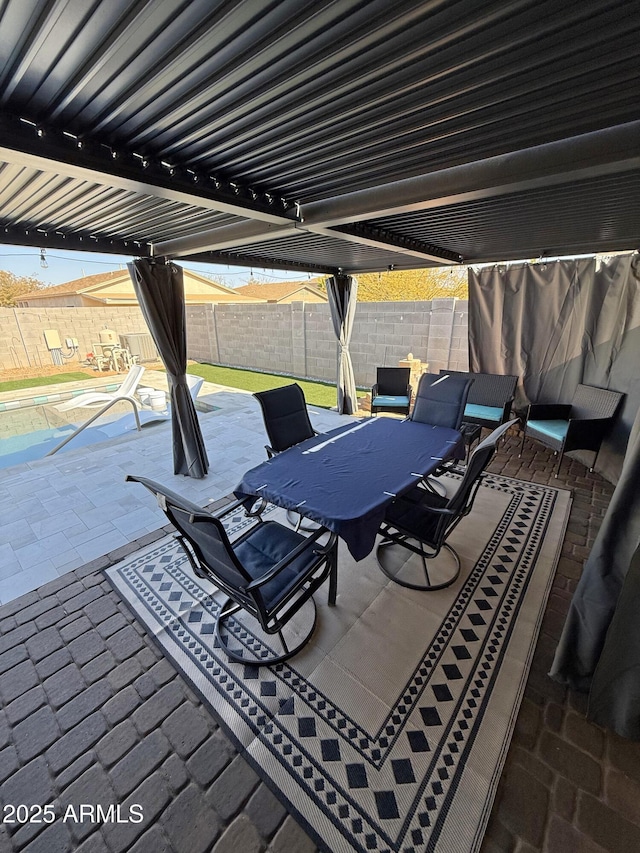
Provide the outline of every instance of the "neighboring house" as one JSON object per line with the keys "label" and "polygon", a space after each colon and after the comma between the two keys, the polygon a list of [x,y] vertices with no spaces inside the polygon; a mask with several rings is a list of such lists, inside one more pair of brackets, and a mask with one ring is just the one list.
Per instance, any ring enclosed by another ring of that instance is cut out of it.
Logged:
{"label": "neighboring house", "polygon": [[[35,292],[25,294],[16,301],[17,307],[85,307],[128,306],[137,305],[137,300],[128,270],[120,270],[88,276],[56,286],[44,288]],[[257,303],[266,301],[264,297],[240,293],[241,288],[235,290],[213,281],[195,272],[185,269],[184,276],[185,300],[187,304],[229,303]]]}
{"label": "neighboring house", "polygon": [[322,290],[312,281],[304,281],[302,282],[284,282],[268,284],[258,284],[254,283],[239,287],[234,292],[249,297],[254,297],[261,301],[265,300],[271,303],[288,303],[299,301],[314,303],[328,302],[326,291]]}

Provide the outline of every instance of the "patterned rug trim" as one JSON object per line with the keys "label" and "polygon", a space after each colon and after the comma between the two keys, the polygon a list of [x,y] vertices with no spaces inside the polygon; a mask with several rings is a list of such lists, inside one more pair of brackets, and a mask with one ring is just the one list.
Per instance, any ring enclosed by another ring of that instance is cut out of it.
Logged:
{"label": "patterned rug trim", "polygon": [[[430,633],[407,676],[395,689],[397,698],[376,724],[375,717],[385,703],[372,693],[371,669],[378,662],[375,651],[362,650],[362,673],[339,663],[340,645],[353,626],[344,625],[345,635],[324,655],[302,653],[288,662],[270,668],[229,662],[218,647],[212,630],[220,595],[202,590],[178,544],[170,536],[106,571],[108,578],[180,672],[184,674],[250,764],[293,813],[320,847],[333,853],[371,850],[410,853],[440,849],[465,853],[479,849],[509,744],[566,527],[570,503],[569,492],[491,475],[483,482],[476,534],[488,539],[454,593],[408,592],[383,578],[372,556],[357,564],[342,554],[339,575],[352,570],[380,585],[362,615],[375,618],[381,597],[409,610],[443,603],[439,627]],[[366,707],[360,720],[340,706],[356,679],[364,697],[371,695],[371,724],[367,724]],[[259,637],[239,628],[233,635],[239,647],[263,648]],[[456,532],[462,545],[472,540],[472,513]],[[252,522],[235,516],[230,531],[235,535]],[[325,595],[323,589],[316,594],[320,622],[323,618]],[[414,635],[407,637],[406,656],[415,654]],[[336,685],[335,671],[345,675]],[[425,612],[425,623],[435,617]]]}

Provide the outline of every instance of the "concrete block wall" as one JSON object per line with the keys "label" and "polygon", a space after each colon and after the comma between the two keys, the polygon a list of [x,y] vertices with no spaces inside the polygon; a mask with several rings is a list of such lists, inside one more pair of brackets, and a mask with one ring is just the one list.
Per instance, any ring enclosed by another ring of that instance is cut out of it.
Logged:
{"label": "concrete block wall", "polygon": [[[195,360],[298,376],[331,382],[335,381],[337,368],[337,345],[328,305],[296,302],[289,304],[187,306],[188,356]],[[445,367],[463,370],[468,369],[467,329],[468,325],[468,302],[452,299],[440,299],[422,302],[358,303],[350,349],[358,386],[369,387],[375,380],[376,366],[394,366],[410,352],[422,361],[429,363],[429,370],[434,373]]]}
{"label": "concrete block wall", "polygon": [[[335,382],[337,368],[337,345],[328,305],[295,302],[288,304],[235,304],[186,306],[188,355],[193,360]],[[467,333],[468,303],[453,299],[439,299],[428,302],[358,303],[350,348],[357,385],[367,387],[374,383],[376,366],[394,366],[410,352],[428,365],[431,373],[447,367],[464,370],[468,367]],[[55,329],[63,342],[66,337],[78,338],[80,362],[90,352],[102,329],[108,327],[120,334],[149,332],[138,307],[86,308],[0,308],[0,370],[54,364],[43,335],[44,329]]]}
{"label": "concrete block wall", "polygon": [[66,337],[76,338],[79,344],[78,357],[68,361],[83,361],[95,342],[99,342],[99,332],[105,328],[111,328],[119,334],[136,333],[149,333],[139,307],[133,307],[95,308],[4,308],[0,309],[0,369],[9,369],[50,365],[54,363],[44,339],[44,329],[53,329],[57,331],[63,344]]}

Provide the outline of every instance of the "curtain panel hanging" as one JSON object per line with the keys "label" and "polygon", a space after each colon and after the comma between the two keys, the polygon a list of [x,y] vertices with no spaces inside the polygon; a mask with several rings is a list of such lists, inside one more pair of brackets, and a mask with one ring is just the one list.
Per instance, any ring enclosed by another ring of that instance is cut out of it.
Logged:
{"label": "curtain panel hanging", "polygon": [[570,401],[578,384],[582,383],[623,392],[626,396],[613,429],[600,450],[597,470],[615,483],[620,473],[629,434],[640,404],[640,384],[637,366],[640,353],[640,259],[636,252],[603,259],[587,258],[540,263],[506,264],[469,271],[469,359],[471,371],[514,374],[520,376],[514,408],[524,409],[531,402],[565,403]]}
{"label": "curtain panel hanging", "polygon": [[327,293],[333,326],[338,342],[337,408],[340,414],[354,414],[357,410],[357,400],[354,373],[349,347],[354,322],[357,300],[357,281],[354,277],[347,275],[339,275],[326,280]]}
{"label": "curtain panel hanging", "polygon": [[169,386],[172,418],[174,473],[197,478],[204,478],[208,471],[208,459],[196,411],[186,380],[187,355],[186,340],[186,317],[182,268],[174,264],[151,262],[146,259],[136,259],[128,268],[143,315],[166,368]]}
{"label": "curtain panel hanging", "polygon": [[548,263],[507,265],[469,272],[470,366],[475,371],[519,374],[521,381],[516,405],[525,406],[529,401],[569,402],[578,382],[625,392],[626,397],[614,431],[600,452],[598,469],[617,485],[572,599],[550,674],[555,680],[589,694],[587,718],[628,738],[640,740],[640,638],[637,626],[640,601],[640,381],[637,366],[640,362],[640,257],[635,253],[600,259],[578,259]]}

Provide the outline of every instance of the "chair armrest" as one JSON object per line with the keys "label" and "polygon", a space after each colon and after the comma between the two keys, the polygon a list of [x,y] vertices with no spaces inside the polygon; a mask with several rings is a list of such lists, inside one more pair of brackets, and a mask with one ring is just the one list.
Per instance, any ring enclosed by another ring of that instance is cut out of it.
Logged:
{"label": "chair armrest", "polygon": [[[305,551],[312,547],[317,540],[323,535],[328,532],[326,528],[321,527],[311,535],[305,538],[298,546],[272,567],[270,571],[248,584],[245,591],[252,591],[260,588],[270,581],[299,557]],[[336,533],[331,533],[328,543],[318,550],[318,554],[325,554],[329,552],[334,545],[337,538]]]}
{"label": "chair armrest", "polygon": [[512,405],[514,400],[513,396],[504,401],[502,420],[503,423],[507,421],[510,417]]}
{"label": "chair armrest", "polygon": [[570,415],[571,408],[571,404],[530,404],[526,416],[527,421],[532,419],[539,420],[561,419],[568,420]]}
{"label": "chair armrest", "polygon": [[245,513],[248,517],[256,517],[261,519],[261,514],[267,506],[267,502],[263,497],[257,496],[248,496],[237,500],[226,506],[221,512],[213,513],[204,508],[201,513],[194,513],[189,516],[189,522],[207,520],[213,518],[220,520],[241,508],[244,509]]}
{"label": "chair armrest", "polygon": [[569,444],[584,444],[585,448],[577,447],[574,449],[589,449],[586,445],[593,443],[594,439],[600,441],[613,418],[607,417],[605,418],[590,418],[570,419],[565,440],[565,448],[569,450]]}
{"label": "chair armrest", "polygon": [[372,386],[371,393],[372,400],[375,396],[379,395],[378,394],[378,385],[377,383]]}

